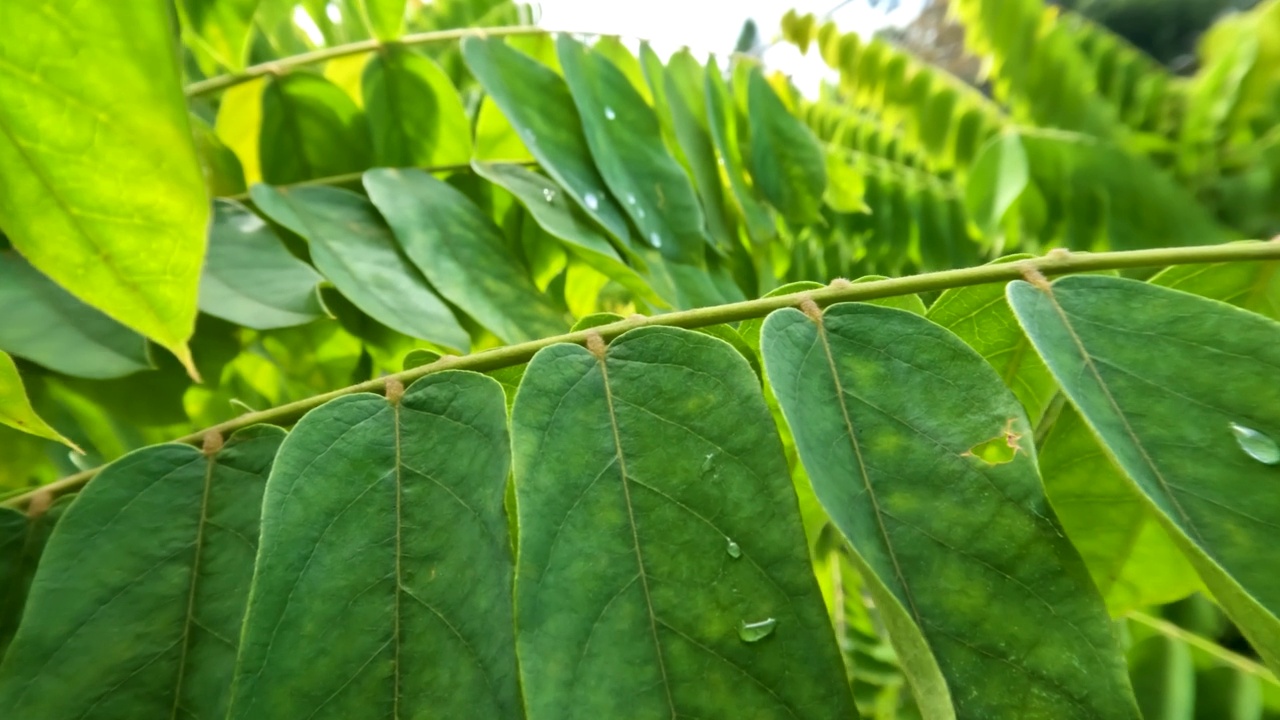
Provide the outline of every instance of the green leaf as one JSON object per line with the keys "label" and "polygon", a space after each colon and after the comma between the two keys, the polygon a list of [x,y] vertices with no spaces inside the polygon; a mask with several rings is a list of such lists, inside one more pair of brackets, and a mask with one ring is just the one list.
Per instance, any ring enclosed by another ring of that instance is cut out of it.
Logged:
{"label": "green leaf", "polygon": [[475,161],[472,166],[479,175],[511,192],[528,210],[538,224],[549,233],[563,241],[566,249],[586,264],[619,283],[637,296],[642,301],[659,308],[670,307],[669,303],[657,295],[647,282],[622,260],[604,235],[598,232],[595,225],[577,207],[570,204],[562,187],[554,181],[535,171],[515,164],[486,163]]}
{"label": "green leaf", "polygon": [[16,365],[10,355],[0,351],[0,423],[29,434],[59,442],[78,452],[83,453],[76,445],[60,434],[40,417],[32,407]]}
{"label": "green leaf", "polygon": [[0,325],[0,349],[64,374],[99,379],[124,376],[151,367],[144,338],[77,299],[43,275],[12,250],[0,250],[0,317],[6,318]]}
{"label": "green leaf", "polygon": [[[1022,404],[1028,417],[1038,422],[1057,390],[1056,382],[1032,347],[1018,323],[1005,297],[1003,285],[995,283],[950,289],[943,292],[929,308],[926,317],[961,338],[990,364]],[[998,259],[993,264],[1014,262],[1026,259],[1031,255],[1019,254]]]}
{"label": "green leaf", "polygon": [[180,0],[176,5],[183,25],[190,33],[188,40],[194,47],[206,53],[217,62],[231,71],[243,70],[255,13],[260,0]]}
{"label": "green leaf", "polygon": [[1145,720],[1193,720],[1196,684],[1195,671],[1190,651],[1184,643],[1163,636],[1155,635],[1138,642],[1129,652],[1130,674],[1136,697]]}
{"label": "green leaf", "polygon": [[262,91],[262,118],[259,144],[262,178],[269,184],[286,184],[362,171],[372,165],[369,131],[365,117],[349,96],[338,87],[319,75],[301,71],[273,77]]}
{"label": "green leaf", "polygon": [[993,236],[997,234],[1006,216],[1026,190],[1030,181],[1028,157],[1020,136],[1015,133],[1004,133],[990,139],[982,149],[970,172],[970,176],[966,183],[965,205],[970,215],[978,225],[984,236]]}
{"label": "green leaf", "polygon": [[582,123],[566,82],[553,71],[530,57],[508,46],[499,38],[467,37],[461,45],[466,63],[481,85],[514,126],[528,149],[547,173],[559,182],[581,207],[625,246],[630,247],[631,235],[626,218],[608,192],[593,160],[582,130]]}
{"label": "green leaf", "polygon": [[190,369],[192,365],[186,343],[194,328],[199,277],[210,205],[187,117],[167,2],[77,2],[58,0],[46,3],[0,2],[0,27],[10,29],[0,47],[0,202],[0,227],[31,264],[84,302],[172,351]]}
{"label": "green leaf", "polygon": [[796,502],[781,446],[753,374],[742,357],[722,341],[687,330],[654,327],[629,331],[596,355],[579,346],[562,344],[542,349],[530,363],[513,409],[512,426],[520,544],[516,586],[518,645],[529,720],[575,717],[781,717],[827,719],[855,715],[822,601],[810,569]]}
{"label": "green leaf", "polygon": [[445,73],[435,62],[404,47],[392,44],[374,55],[365,68],[361,85],[374,149],[374,158],[377,165],[395,167],[426,167],[465,165],[471,158],[471,137],[470,122],[457,91]]}
{"label": "green leaf", "polygon": [[664,257],[686,264],[702,266],[708,240],[705,231],[705,219],[689,178],[665,149],[656,116],[624,74],[604,57],[565,35],[557,36],[558,55],[579,113],[592,156],[609,189],[639,230],[643,243],[660,251]]}
{"label": "green leaf", "polygon": [[1142,607],[1172,602],[1193,593],[1201,587],[1197,574],[1154,514],[1073,407],[1062,407],[1042,445],[1039,465],[1046,493],[1064,529],[1086,564],[1113,617]]}
{"label": "green leaf", "polygon": [[361,310],[392,329],[454,349],[466,351],[471,340],[450,310],[400,248],[390,229],[367,199],[349,191],[326,187],[276,188],[255,184],[251,192],[255,204],[271,218],[309,241],[311,257],[316,267],[346,297]]}
{"label": "green leaf", "polygon": [[1235,262],[1204,265],[1185,265],[1169,267],[1151,278],[1150,283],[1218,300],[1276,319],[1280,319],[1280,262]]}
{"label": "green leaf", "polygon": [[373,708],[390,717],[520,718],[511,599],[512,562],[503,501],[509,466],[505,408],[499,384],[473,372],[447,371],[423,377],[398,399],[362,393],[339,398],[305,415],[281,447],[263,505],[262,541],[246,618],[229,719],[368,717]]}
{"label": "green leaf", "polygon": [[1076,276],[1057,281],[1050,291],[1019,281],[1008,286],[1009,300],[1025,330],[1068,396],[1120,466],[1159,515],[1215,597],[1270,665],[1280,668],[1280,582],[1268,552],[1280,522],[1280,497],[1273,491],[1280,469],[1253,459],[1240,447],[1231,429],[1232,422],[1280,438],[1280,386],[1274,382],[1274,368],[1280,365],[1280,324],[1212,300],[1130,280],[1096,276]]}
{"label": "green leaf", "polygon": [[507,343],[541,338],[563,332],[568,323],[534,284],[527,269],[511,253],[500,231],[477,205],[453,187],[419,170],[376,169],[364,174],[364,185],[372,201],[384,215],[406,253],[441,294]]}
{"label": "green leaf", "polygon": [[728,178],[737,207],[742,216],[751,240],[762,244],[776,235],[776,229],[768,208],[763,204],[747,181],[741,158],[744,132],[740,132],[733,98],[724,78],[714,60],[709,60],[706,67],[705,105],[712,138],[725,174]]}
{"label": "green leaf", "polygon": [[192,127],[194,140],[207,187],[211,195],[216,197],[235,195],[245,192],[246,187],[242,165],[235,153],[218,137],[213,127],[192,112],[189,117]]}
{"label": "green leaf", "polygon": [[402,33],[404,28],[406,5],[406,0],[353,0],[367,28],[372,35],[382,41],[390,41],[398,39]]}
{"label": "green leaf", "polygon": [[[818,498],[849,542],[926,717],[983,718],[1138,718],[1123,662],[1104,608],[1078,555],[1062,534],[1039,486],[1029,425],[1020,405],[982,358],[953,335],[921,317],[896,309],[848,303],[832,306],[815,319],[796,309],[777,310],[765,321],[762,344],[766,370]],[[978,455],[994,439],[1007,444],[1007,462],[991,463]]]}
{"label": "green leaf", "polygon": [[0,704],[16,717],[57,718],[185,717],[219,719],[224,716],[257,543],[259,510],[266,477],[285,431],[271,426],[256,426],[233,435],[222,448],[207,455],[189,445],[163,444],[136,451],[116,461],[90,482],[63,516],[48,543],[31,588],[25,616],[0,669]]}
{"label": "green leaf", "polygon": [[253,329],[268,329],[302,324],[327,315],[317,289],[323,278],[308,265],[290,254],[273,230],[260,218],[233,200],[217,199],[214,206],[214,215],[200,294],[200,309],[209,314]]}
{"label": "green leaf", "polygon": [[245,183],[251,185],[262,181],[260,146],[263,116],[263,96],[267,80],[262,77],[229,88],[222,94],[214,127],[217,138],[236,155],[243,169]]}
{"label": "green leaf", "polygon": [[670,115],[673,130],[690,168],[695,186],[701,199],[709,233],[721,249],[727,249],[736,243],[736,232],[726,212],[726,200],[715,149],[706,115],[704,87],[705,77],[703,70],[686,48],[672,55],[659,81],[664,87],[666,102],[658,108]]}
{"label": "green leaf", "polygon": [[19,625],[31,583],[48,538],[57,522],[74,496],[64,495],[43,511],[29,515],[10,508],[0,508],[0,658],[2,658]]}
{"label": "green leaf", "polygon": [[758,67],[752,67],[748,83],[749,114],[753,123],[749,152],[751,171],[756,186],[769,201],[788,221],[798,224],[812,223],[818,219],[827,182],[825,156],[815,137],[801,121],[793,115],[778,97]]}

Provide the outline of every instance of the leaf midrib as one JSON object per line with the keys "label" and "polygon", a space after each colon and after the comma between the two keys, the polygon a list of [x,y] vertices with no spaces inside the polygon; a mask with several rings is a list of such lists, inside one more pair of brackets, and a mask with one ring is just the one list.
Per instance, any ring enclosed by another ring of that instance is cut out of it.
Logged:
{"label": "leaf midrib", "polygon": [[171,708],[170,720],[176,720],[181,703],[191,632],[191,627],[194,622],[195,605],[199,580],[199,575],[204,543],[204,531],[207,523],[209,502],[217,454],[207,454],[200,509],[200,514],[197,527],[189,590],[178,661],[178,670],[174,688],[174,696]]}
{"label": "leaf midrib", "polygon": [[602,353],[597,359],[615,447],[615,454],[618,462],[621,482],[642,587],[652,639],[671,718],[675,720],[678,716],[657,631],[657,620],[649,587],[630,491],[628,474],[619,431],[607,366],[607,357]]}

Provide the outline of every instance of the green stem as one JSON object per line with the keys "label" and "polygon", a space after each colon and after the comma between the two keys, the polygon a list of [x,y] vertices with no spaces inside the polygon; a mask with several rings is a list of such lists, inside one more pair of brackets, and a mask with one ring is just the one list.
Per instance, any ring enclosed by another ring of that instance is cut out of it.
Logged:
{"label": "green stem", "polygon": [[1129,613],[1127,617],[1133,621],[1146,626],[1165,636],[1178,640],[1205,652],[1222,662],[1233,667],[1241,672],[1254,676],[1273,685],[1280,686],[1280,682],[1268,668],[1250,658],[1231,651],[1207,639],[1166,620],[1137,611]]}
{"label": "green stem", "polygon": [[[297,67],[320,63],[343,57],[371,52],[386,44],[396,44],[406,46],[455,41],[468,37],[495,37],[548,34],[556,31],[534,26],[503,26],[486,28],[464,28],[405,35],[397,40],[385,42],[375,39],[370,39],[304,53],[249,67],[238,73],[223,75],[192,83],[185,88],[186,97],[192,98],[223,91],[231,87],[268,75],[277,75]],[[581,33],[594,35],[599,33]]]}
{"label": "green stem", "polygon": [[[696,328],[763,317],[778,309],[796,306],[809,299],[822,308],[838,302],[861,301],[1015,280],[1037,271],[1045,276],[1130,268],[1245,261],[1280,260],[1280,239],[1264,242],[1244,242],[1216,245],[1095,253],[1052,250],[1047,256],[1018,261],[853,284],[840,280],[825,288],[793,295],[770,297],[651,316],[637,316],[595,328],[502,347],[460,357],[450,355],[426,365],[265,410],[249,413],[174,440],[179,443],[199,444],[209,432],[226,436],[244,427],[264,423],[289,425],[307,412],[335,398],[358,392],[383,393],[387,378],[397,378],[405,387],[424,375],[448,369],[463,369],[482,372],[523,364],[543,348],[560,343],[584,344],[593,333],[608,341],[632,329],[649,326]],[[6,501],[4,505],[23,506],[36,493],[48,492],[54,495],[79,487],[101,470],[100,466],[72,475]]]}

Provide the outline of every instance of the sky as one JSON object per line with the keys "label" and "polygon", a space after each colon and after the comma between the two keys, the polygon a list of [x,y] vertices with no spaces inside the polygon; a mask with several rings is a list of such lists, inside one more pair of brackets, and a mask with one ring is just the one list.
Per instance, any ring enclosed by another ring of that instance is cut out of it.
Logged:
{"label": "sky", "polygon": [[[628,38],[649,40],[655,50],[664,57],[686,45],[699,57],[731,52],[745,20],[754,18],[766,45],[778,35],[781,17],[792,7],[800,14],[811,12],[822,18],[829,12],[843,32],[854,31],[868,35],[888,25],[907,23],[919,13],[926,0],[899,0],[897,8],[886,13],[887,0],[879,0],[874,8],[870,0],[661,0],[542,0],[533,4],[541,9],[540,25],[551,29],[619,35]],[[769,67],[791,75],[797,86],[807,94],[815,93],[821,79],[829,74],[814,50],[805,59],[792,45],[781,43],[767,50],[765,61]]]}

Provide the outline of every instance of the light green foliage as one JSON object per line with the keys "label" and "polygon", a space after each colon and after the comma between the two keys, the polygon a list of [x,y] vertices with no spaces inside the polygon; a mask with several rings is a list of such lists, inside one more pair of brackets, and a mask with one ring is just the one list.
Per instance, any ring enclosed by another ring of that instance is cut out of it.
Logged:
{"label": "light green foliage", "polygon": [[185,344],[193,331],[208,209],[207,196],[182,99],[167,5],[159,2],[89,3],[60,0],[49,3],[4,3],[0,8],[0,27],[12,29],[0,47],[0,213],[0,225],[15,247],[37,268],[81,300],[174,352],[189,367],[193,367]]}
{"label": "light green foliage", "polygon": [[371,705],[385,706],[393,716],[517,718],[520,709],[511,621],[511,549],[502,505],[509,464],[503,398],[498,383],[473,373],[447,372],[428,377],[386,398],[368,394],[351,395],[308,414],[285,441],[271,476],[263,505],[262,538],[246,620],[229,718],[349,718],[363,715]]}
{"label": "light green foliage", "polygon": [[195,718],[223,718],[258,532],[258,512],[266,477],[284,431],[261,425],[233,435],[221,449],[211,446],[207,455],[187,445],[157,445],[125,456],[86,488],[66,512],[49,541],[33,582],[24,619],[0,667],[0,705],[20,717],[167,717],[179,712]]}
{"label": "light green foliage", "polygon": [[404,23],[406,0],[355,0],[347,3],[348,7],[354,6],[359,9],[361,17],[369,31],[373,36],[385,41],[394,40],[398,38],[402,31]]}
{"label": "light green foliage", "polygon": [[[776,312],[765,322],[762,346],[766,369],[819,500],[851,545],[924,712],[931,717],[981,718],[1064,717],[1138,718],[1107,616],[1078,555],[1059,529],[1038,482],[1029,424],[1013,396],[973,350],[925,319],[897,309],[842,303],[813,318],[794,308]],[[995,438],[1013,451],[998,459],[980,457],[980,448]]]}
{"label": "light green foliage", "polygon": [[0,423],[24,432],[60,442],[78,451],[74,444],[62,436],[36,413],[28,399],[24,385],[13,359],[6,353],[0,351]]}
{"label": "light green foliage", "polygon": [[1280,470],[1253,458],[1237,443],[1230,424],[1244,425],[1270,437],[1280,436],[1280,397],[1269,376],[1280,360],[1280,324],[1220,303],[1130,280],[1078,275],[1041,288],[1017,281],[1009,286],[1009,299],[1025,330],[1070,399],[1179,542],[1204,581],[1263,656],[1273,663],[1280,659],[1280,586],[1264,551],[1280,522],[1280,505],[1271,486]]}
{"label": "light green foliage", "polygon": [[[740,356],[721,341],[687,331],[663,328],[632,331],[593,353],[579,346],[554,345],[536,355],[521,384],[512,419],[520,541],[517,577],[517,639],[529,718],[713,716],[720,714],[825,718],[849,716],[852,707],[815,583],[808,574],[803,537],[783,455],[755,379]],[[770,621],[772,632],[742,627]]]}
{"label": "light green foliage", "polygon": [[255,12],[261,0],[180,0],[175,4],[190,46],[196,53],[205,54],[216,63],[232,71],[243,69]]}

